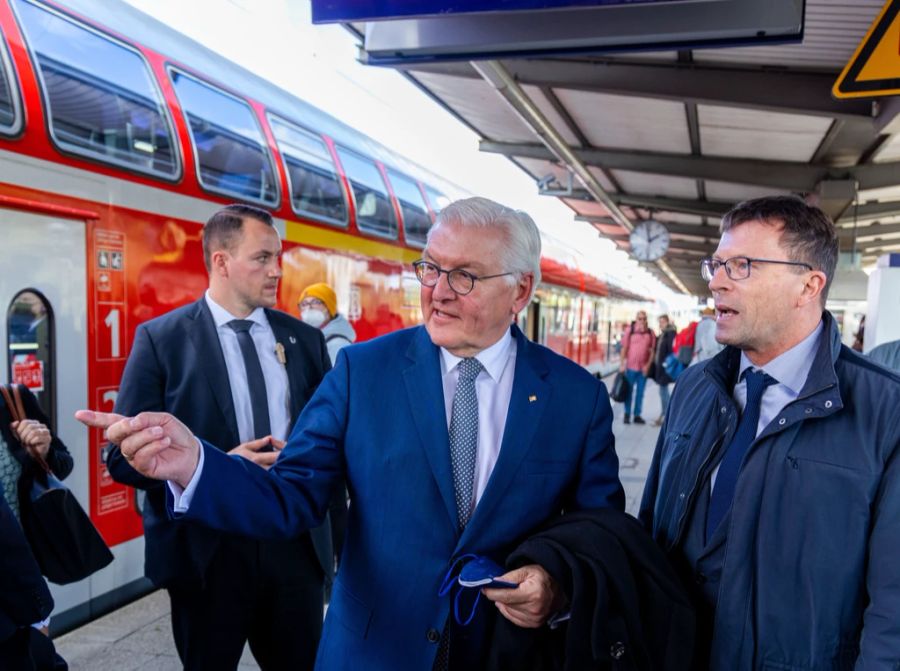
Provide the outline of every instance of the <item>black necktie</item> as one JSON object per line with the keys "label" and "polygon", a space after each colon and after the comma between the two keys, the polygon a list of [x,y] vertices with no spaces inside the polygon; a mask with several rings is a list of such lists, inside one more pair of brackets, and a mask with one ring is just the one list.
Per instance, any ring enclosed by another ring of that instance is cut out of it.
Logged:
{"label": "black necktie", "polygon": [[232,320],[226,324],[236,333],[244,362],[250,397],[253,419],[254,439],[265,437],[271,433],[265,380],[254,342],[250,330],[254,323],[250,320]]}
{"label": "black necktie", "polygon": [[738,477],[744,456],[755,439],[761,410],[761,402],[764,390],[778,381],[761,371],[747,369],[744,376],[747,387],[747,400],[737,428],[719,466],[707,513],[706,540],[708,541],[731,506]]}

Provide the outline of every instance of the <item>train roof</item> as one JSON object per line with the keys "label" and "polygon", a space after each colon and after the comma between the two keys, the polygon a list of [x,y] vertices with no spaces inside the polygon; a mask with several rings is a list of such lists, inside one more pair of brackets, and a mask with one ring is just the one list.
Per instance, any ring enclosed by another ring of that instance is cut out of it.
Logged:
{"label": "train roof", "polygon": [[262,104],[271,112],[315,131],[328,135],[341,145],[380,161],[386,165],[414,177],[452,197],[470,195],[462,187],[396,152],[257,74],[237,64],[121,0],[105,0],[101,3],[91,0],[58,0],[55,4],[116,33],[128,40],[157,52],[176,65],[181,65],[233,92]]}

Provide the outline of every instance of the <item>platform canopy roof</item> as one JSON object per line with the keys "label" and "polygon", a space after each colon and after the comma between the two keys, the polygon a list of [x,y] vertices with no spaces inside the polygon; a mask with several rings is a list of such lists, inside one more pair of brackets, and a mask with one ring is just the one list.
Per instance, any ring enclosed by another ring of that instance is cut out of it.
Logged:
{"label": "platform canopy roof", "polygon": [[[534,178],[543,193],[561,199],[581,219],[628,252],[630,230],[643,219],[663,221],[673,238],[665,258],[646,267],[671,288],[699,295],[709,293],[699,274],[699,260],[716,249],[719,217],[735,202],[760,195],[798,193],[815,201],[839,222],[842,251],[857,250],[867,265],[883,252],[900,250],[900,98],[836,100],[831,87],[883,6],[882,0],[807,0],[802,43],[642,52],[437,62],[399,62],[392,65],[479,135],[482,151],[503,154]],[[366,25],[346,24],[363,39]]]}

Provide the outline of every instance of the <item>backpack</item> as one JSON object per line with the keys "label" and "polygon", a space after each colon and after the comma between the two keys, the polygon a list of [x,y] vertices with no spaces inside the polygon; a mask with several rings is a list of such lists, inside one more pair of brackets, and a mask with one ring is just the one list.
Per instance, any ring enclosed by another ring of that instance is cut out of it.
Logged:
{"label": "backpack", "polygon": [[[675,358],[685,366],[689,365],[693,356],[695,345],[695,335],[699,320],[689,324],[677,334],[673,343],[673,354]],[[676,378],[670,374],[671,377]]]}

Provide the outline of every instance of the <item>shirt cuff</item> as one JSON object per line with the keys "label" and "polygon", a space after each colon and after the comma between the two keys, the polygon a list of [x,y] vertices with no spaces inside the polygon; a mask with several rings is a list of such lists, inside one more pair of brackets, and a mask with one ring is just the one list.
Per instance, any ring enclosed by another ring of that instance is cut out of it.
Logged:
{"label": "shirt cuff", "polygon": [[205,459],[204,454],[203,444],[195,437],[200,450],[198,465],[193,476],[185,488],[172,481],[166,481],[173,498],[173,512],[177,514],[182,514],[187,512],[189,508],[203,469]]}
{"label": "shirt cuff", "polygon": [[34,623],[30,626],[38,630],[48,627],[50,622],[50,617],[49,617],[39,622]]}

